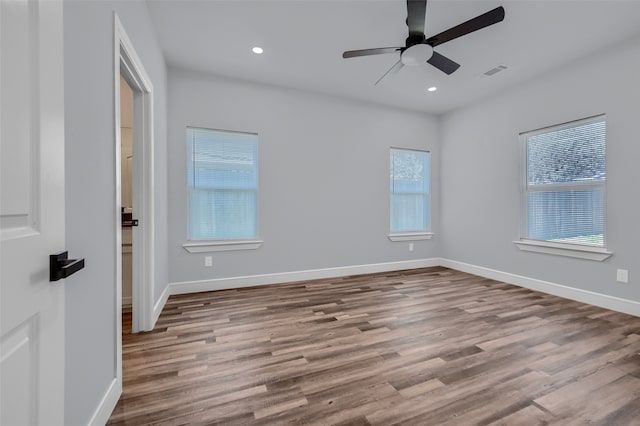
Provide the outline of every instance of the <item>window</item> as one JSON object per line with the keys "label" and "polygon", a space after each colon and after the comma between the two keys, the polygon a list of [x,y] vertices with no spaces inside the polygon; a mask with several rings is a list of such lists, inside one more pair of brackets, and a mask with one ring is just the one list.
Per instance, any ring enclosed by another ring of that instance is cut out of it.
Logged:
{"label": "window", "polygon": [[391,219],[390,228],[391,232],[390,239],[395,240],[391,237],[398,234],[426,234],[430,229],[430,152],[422,151],[392,148],[390,154],[390,194],[391,203],[390,213]]}
{"label": "window", "polygon": [[247,240],[257,238],[257,197],[258,193],[257,144],[257,135],[253,134],[195,128],[187,128],[188,162],[187,168],[188,196],[188,240]]}
{"label": "window", "polygon": [[606,129],[605,116],[595,117],[522,134],[525,167],[523,179],[524,183],[523,204],[524,216],[522,225],[524,238],[532,240],[604,248],[605,244],[605,226],[606,138]]}

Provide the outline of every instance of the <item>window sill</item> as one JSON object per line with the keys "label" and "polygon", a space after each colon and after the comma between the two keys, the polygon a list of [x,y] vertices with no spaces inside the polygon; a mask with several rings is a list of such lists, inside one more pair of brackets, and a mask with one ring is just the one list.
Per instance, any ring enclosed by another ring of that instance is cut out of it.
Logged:
{"label": "window sill", "polygon": [[252,250],[260,248],[263,244],[263,240],[230,240],[228,241],[217,241],[195,242],[188,242],[183,244],[183,248],[190,253],[197,253],[210,252],[225,251],[248,250]]}
{"label": "window sill", "polygon": [[390,240],[395,242],[402,241],[406,241],[427,240],[432,239],[434,234],[431,232],[421,232],[417,233],[401,233],[389,234],[388,237]]}
{"label": "window sill", "polygon": [[549,254],[577,258],[598,261],[603,261],[610,257],[613,253],[601,247],[593,247],[545,241],[529,240],[524,239],[517,241],[512,241],[517,245],[520,250],[525,251]]}

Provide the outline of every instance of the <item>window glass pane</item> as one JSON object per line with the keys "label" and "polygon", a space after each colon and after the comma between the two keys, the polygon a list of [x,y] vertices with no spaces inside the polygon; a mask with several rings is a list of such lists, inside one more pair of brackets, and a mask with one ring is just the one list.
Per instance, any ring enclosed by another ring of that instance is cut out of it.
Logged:
{"label": "window glass pane", "polygon": [[399,149],[391,149],[390,166],[391,175],[390,179],[391,203],[391,232],[428,231],[430,226],[430,200],[429,196],[430,188],[430,157],[429,152]]}
{"label": "window glass pane", "polygon": [[190,192],[190,202],[189,217],[191,230],[190,235],[197,237],[192,239],[212,240],[225,239],[245,239],[257,237],[256,207],[257,201],[257,192],[251,191],[207,190],[195,189]]}
{"label": "window glass pane", "polygon": [[527,152],[528,184],[537,184],[560,183],[588,181],[604,181],[606,177],[605,164],[605,123],[603,119],[596,122],[573,126],[531,136],[527,138]]}
{"label": "window glass pane", "polygon": [[391,203],[392,208],[391,213],[391,230],[397,232],[401,232],[427,230],[429,221],[428,213],[429,211],[429,201],[427,196],[422,194],[392,194]]}
{"label": "window glass pane", "polygon": [[257,184],[257,168],[255,167],[257,154],[256,135],[214,131],[197,130],[194,132],[193,148],[194,180],[194,186],[199,187],[232,188],[255,188]]}
{"label": "window glass pane", "polygon": [[429,193],[429,152],[400,149],[391,149],[391,175],[392,192],[418,192]]}
{"label": "window glass pane", "polygon": [[603,246],[604,242],[604,214],[603,191],[599,189],[593,190],[560,191],[544,192],[532,192],[528,193],[529,229],[529,237],[534,239]]}
{"label": "window glass pane", "polygon": [[189,240],[213,240],[248,239],[257,237],[257,135],[213,130],[188,128],[186,133],[189,147],[188,171],[189,197]]}

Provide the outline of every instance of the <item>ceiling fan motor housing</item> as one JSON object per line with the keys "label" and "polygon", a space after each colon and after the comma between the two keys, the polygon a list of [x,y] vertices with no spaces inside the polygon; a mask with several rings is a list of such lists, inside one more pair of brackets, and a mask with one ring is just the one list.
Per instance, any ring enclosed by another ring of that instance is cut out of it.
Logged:
{"label": "ceiling fan motor housing", "polygon": [[422,44],[425,40],[426,38],[424,34],[420,34],[414,33],[409,35],[409,37],[405,40],[405,44],[406,48],[408,48],[414,45],[418,44]]}

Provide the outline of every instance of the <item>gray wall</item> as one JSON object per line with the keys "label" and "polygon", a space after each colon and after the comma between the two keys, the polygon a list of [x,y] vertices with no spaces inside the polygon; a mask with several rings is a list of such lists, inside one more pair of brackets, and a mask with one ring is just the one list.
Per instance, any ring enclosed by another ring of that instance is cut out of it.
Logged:
{"label": "gray wall", "polygon": [[[169,74],[169,190],[169,281],[178,282],[428,258],[438,255],[439,221],[438,207],[439,167],[438,127],[436,119],[419,113],[381,107],[314,94],[170,69]],[[182,246],[187,236],[186,149],[185,126],[252,132],[259,133],[259,235],[265,244],[257,250],[213,253],[213,268],[204,268],[204,254],[188,254]],[[389,242],[389,150],[391,146],[432,150],[433,226],[436,236],[433,240],[416,242],[414,252],[409,252],[407,242]]]}
{"label": "gray wall", "polygon": [[[640,42],[633,40],[615,49],[595,54],[588,59],[572,64],[485,101],[445,115],[441,123],[442,257],[498,270],[632,300],[640,300],[640,266],[637,243],[640,239],[638,212],[640,205],[637,184],[640,180],[640,145],[636,128],[640,114]],[[520,198],[519,189],[520,176],[519,133],[602,113],[607,113],[607,161],[606,234],[607,246],[615,255],[604,262],[598,262],[519,251],[512,242],[519,237]],[[616,268],[630,269],[630,284],[615,283]]]}
{"label": "gray wall", "polygon": [[86,258],[86,268],[66,280],[66,350],[65,425],[83,425],[87,423],[115,375],[115,232],[114,122],[113,85],[113,10],[117,12],[153,83],[155,92],[155,177],[156,247],[155,296],[159,295],[168,283],[166,241],[167,230],[166,117],[166,69],[144,2],[98,2],[70,1],[64,3],[66,168],[66,240],[70,255]]}

